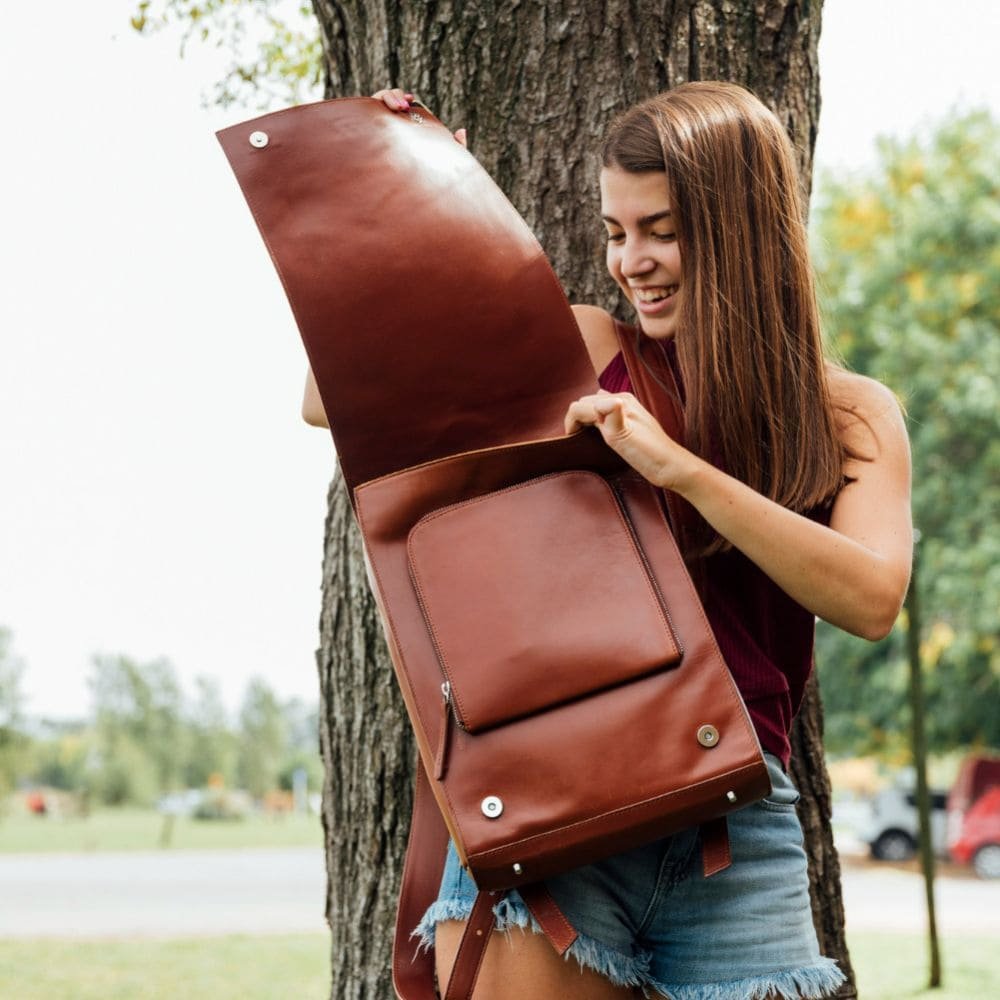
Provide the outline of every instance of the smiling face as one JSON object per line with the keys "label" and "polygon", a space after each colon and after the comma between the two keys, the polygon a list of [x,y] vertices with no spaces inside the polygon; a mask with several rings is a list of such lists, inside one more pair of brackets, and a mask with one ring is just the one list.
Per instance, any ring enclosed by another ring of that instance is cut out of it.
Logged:
{"label": "smiling face", "polygon": [[635,173],[613,166],[602,170],[600,180],[602,218],[607,231],[607,268],[639,315],[640,327],[647,336],[662,340],[672,338],[676,332],[681,286],[681,261],[675,221],[672,215],[666,173],[658,171]]}

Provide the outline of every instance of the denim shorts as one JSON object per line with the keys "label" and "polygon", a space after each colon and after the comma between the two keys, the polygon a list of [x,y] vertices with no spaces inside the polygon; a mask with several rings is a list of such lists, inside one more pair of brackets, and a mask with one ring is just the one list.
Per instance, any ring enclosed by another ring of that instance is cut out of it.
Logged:
{"label": "denim shorts", "polygon": [[[547,880],[547,888],[579,935],[565,956],[623,986],[640,986],[646,994],[658,992],[675,1000],[757,1000],[764,997],[815,998],[832,996],[845,977],[834,961],[820,956],[811,915],[806,857],[795,807],[799,794],[777,758],[765,753],[773,788],[770,797],[729,815],[729,832],[733,862],[729,868],[706,879],[702,873],[698,829],[686,830],[646,846]],[[413,933],[431,948],[437,922],[468,918],[477,890],[450,845],[438,898]],[[539,929],[516,891],[512,891],[495,906],[497,930]]]}

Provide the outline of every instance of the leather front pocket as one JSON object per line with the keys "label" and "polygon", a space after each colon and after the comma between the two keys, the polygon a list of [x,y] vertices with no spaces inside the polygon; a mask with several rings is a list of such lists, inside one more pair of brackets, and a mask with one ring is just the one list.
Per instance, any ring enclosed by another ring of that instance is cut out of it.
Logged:
{"label": "leather front pocket", "polygon": [[613,486],[603,476],[586,470],[556,473],[444,508],[423,517],[409,532],[408,547],[410,574],[446,678],[458,723],[469,732],[482,731],[679,663],[681,653],[668,618]]}

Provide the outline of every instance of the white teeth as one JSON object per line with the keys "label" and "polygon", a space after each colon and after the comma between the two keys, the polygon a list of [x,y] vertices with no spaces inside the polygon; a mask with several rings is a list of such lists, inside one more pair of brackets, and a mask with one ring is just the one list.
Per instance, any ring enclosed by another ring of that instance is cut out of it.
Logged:
{"label": "white teeth", "polygon": [[635,294],[639,301],[649,303],[659,301],[674,293],[677,289],[678,285],[674,285],[664,288],[638,288],[634,289]]}

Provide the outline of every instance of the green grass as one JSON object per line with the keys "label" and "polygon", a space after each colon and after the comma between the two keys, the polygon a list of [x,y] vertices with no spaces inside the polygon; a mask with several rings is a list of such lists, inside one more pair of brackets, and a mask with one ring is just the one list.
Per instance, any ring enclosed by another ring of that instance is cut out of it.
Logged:
{"label": "green grass", "polygon": [[864,933],[848,934],[848,943],[858,982],[860,1000],[982,1000],[1000,996],[1000,952],[995,938],[979,937],[949,937],[941,941],[943,984],[941,989],[927,990],[928,962],[925,936],[916,934]]}
{"label": "green grass", "polygon": [[324,934],[265,937],[239,936],[191,940],[87,942],[42,941],[0,941],[0,996],[20,1000],[243,1000],[324,1000],[329,996],[329,938]]}
{"label": "green grass", "polygon": [[[27,1000],[195,1000],[327,1000],[329,984],[329,938],[324,934],[257,937],[237,936],[219,938],[121,941],[0,941],[0,997]],[[979,1000],[1000,996],[1000,951],[990,938],[951,937],[943,941],[944,989],[926,990],[926,962],[923,936],[910,934],[851,934],[850,947],[858,975],[860,1000]]]}
{"label": "green grass", "polygon": [[[159,848],[164,830],[164,818],[155,811],[125,808],[96,810],[89,817],[59,819],[16,814],[0,819],[0,853],[21,852],[130,850]],[[169,845],[172,849],[319,846],[323,843],[319,817],[291,815],[276,818],[252,817],[244,820],[214,821],[177,818],[174,823]]]}

